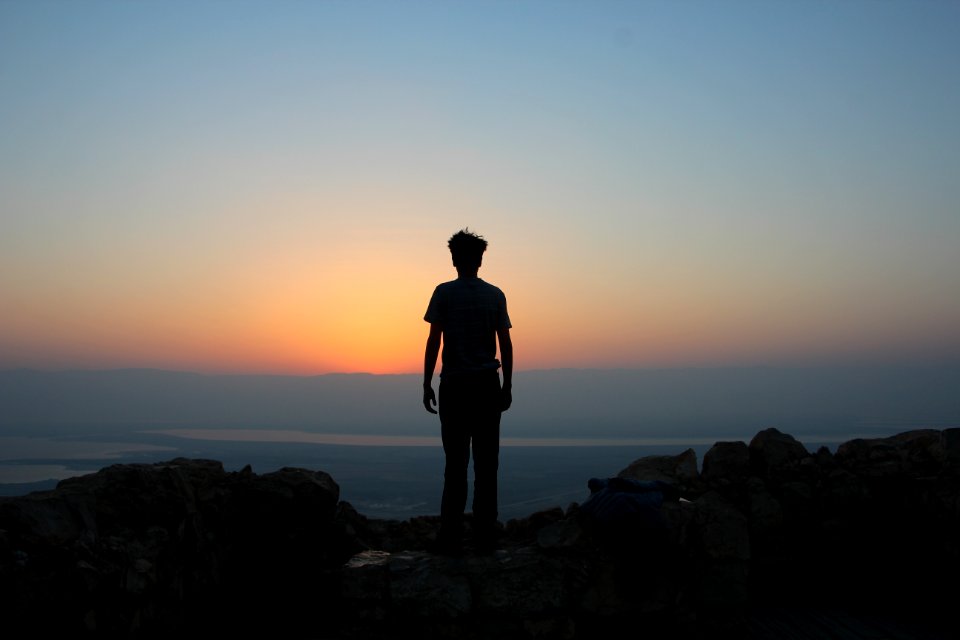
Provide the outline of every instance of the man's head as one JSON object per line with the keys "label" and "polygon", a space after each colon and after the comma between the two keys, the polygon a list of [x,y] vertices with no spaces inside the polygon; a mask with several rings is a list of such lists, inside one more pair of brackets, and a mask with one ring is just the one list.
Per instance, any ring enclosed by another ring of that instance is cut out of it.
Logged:
{"label": "man's head", "polygon": [[486,250],[488,243],[483,237],[464,229],[454,234],[448,241],[448,246],[451,252],[453,264],[460,271],[472,272],[478,270],[482,262],[482,255]]}

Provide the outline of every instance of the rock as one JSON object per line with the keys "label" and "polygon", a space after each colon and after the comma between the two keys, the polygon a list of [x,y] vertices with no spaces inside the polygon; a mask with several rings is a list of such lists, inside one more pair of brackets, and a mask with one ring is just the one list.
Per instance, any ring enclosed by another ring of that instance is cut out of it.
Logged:
{"label": "rock", "polygon": [[439,620],[452,620],[475,615],[489,623],[498,621],[509,627],[522,622],[537,622],[530,629],[568,628],[569,619],[561,611],[566,598],[564,563],[543,554],[531,547],[520,547],[509,552],[501,551],[491,555],[462,558],[450,558],[422,552],[389,553],[376,551],[365,551],[349,560],[342,570],[342,591],[351,614],[380,617],[375,633],[393,630],[402,624],[422,629],[432,626]]}
{"label": "rock", "polygon": [[525,544],[532,544],[537,540],[540,530],[547,526],[561,521],[565,516],[564,512],[559,506],[539,511],[524,518],[512,519],[506,523],[504,530],[505,534]]}
{"label": "rock", "polygon": [[824,480],[821,492],[821,499],[829,513],[854,513],[865,505],[870,498],[870,493],[866,485],[859,476],[842,468],[838,468],[828,474]]}
{"label": "rock", "polygon": [[695,487],[699,480],[699,476],[696,452],[692,449],[688,449],[675,456],[656,455],[640,458],[618,473],[618,477],[628,478],[636,480],[657,480],[665,482],[674,486],[681,490],[689,490]]}
{"label": "rock", "polygon": [[723,482],[736,483],[744,480],[749,475],[750,451],[746,443],[739,441],[731,442],[717,442],[706,453],[703,460],[702,479],[708,483],[716,483]]}
{"label": "rock", "polygon": [[782,433],[775,428],[768,428],[756,434],[749,444],[750,462],[755,472],[774,477],[780,477],[796,469],[801,461],[810,455],[806,448],[790,435]]}
{"label": "rock", "polygon": [[747,518],[715,492],[708,492],[693,503],[694,511],[694,521],[699,531],[699,547],[697,551],[707,558],[717,560],[749,561],[750,557],[750,542]]}
{"label": "rock", "polygon": [[955,468],[960,466],[960,428],[946,429],[940,432],[939,448],[944,461],[945,465]]}
{"label": "rock", "polygon": [[748,578],[751,555],[749,530],[747,518],[715,492],[709,492],[694,503],[694,522],[699,533],[695,553],[702,559],[698,564],[699,585],[698,596],[701,603],[709,609],[747,606],[749,602]]}
{"label": "rock", "polygon": [[866,439],[855,439],[840,445],[835,455],[835,460],[846,469],[864,476],[873,478],[903,476],[919,477],[938,473],[942,467],[949,444],[949,435],[945,437],[938,431],[929,429],[909,431],[886,438]]}
{"label": "rock", "polygon": [[448,559],[421,552],[395,553],[389,557],[388,566],[389,590],[391,605],[407,615],[426,618],[455,618],[470,611],[473,603],[470,585],[466,577],[458,572],[454,564]]}
{"label": "rock", "polygon": [[5,602],[5,632],[12,637],[31,635],[75,636],[276,635],[328,638],[591,638],[619,634],[626,623],[652,637],[715,637],[742,624],[744,607],[769,602],[844,608],[853,593],[866,605],[908,611],[951,611],[953,592],[937,586],[960,570],[960,479],[957,474],[960,430],[917,430],[892,437],[843,443],[835,455],[822,448],[813,457],[792,437],[772,429],[757,434],[750,443],[716,443],[704,457],[704,473],[698,476],[694,451],[639,459],[621,472],[621,477],[666,482],[686,492],[661,503],[656,528],[629,530],[612,545],[580,505],[549,509],[506,523],[497,552],[451,558],[423,551],[438,531],[439,516],[423,516],[402,521],[369,519],[341,500],[336,482],[323,472],[289,468],[258,476],[249,468],[230,474],[216,461],[178,459],[154,465],[117,465],[61,484],[53,491],[0,500],[0,601]]}
{"label": "rock", "polygon": [[563,603],[564,593],[564,575],[562,562],[538,552],[534,547],[523,547],[510,553],[480,558],[469,564],[471,583],[477,595],[476,608],[482,612],[508,614],[525,618],[552,611],[558,611]]}
{"label": "rock", "polygon": [[757,477],[751,477],[747,483],[748,493],[748,512],[750,529],[757,534],[767,534],[778,529],[783,525],[784,519],[783,510],[780,503],[768,490],[763,480]]}
{"label": "rock", "polygon": [[[0,500],[0,530],[5,530],[9,556],[0,559],[0,595],[19,613],[10,626],[31,625],[69,637],[94,628],[98,634],[124,634],[136,631],[154,635],[211,625],[227,630],[257,631],[260,623],[278,629],[297,627],[302,620],[296,606],[305,598],[320,595],[302,589],[305,579],[335,567],[355,551],[354,544],[332,517],[340,494],[337,485],[326,473],[287,468],[261,477],[248,472],[226,473],[219,461],[179,459],[153,464],[112,465],[96,473],[60,482],[56,490]],[[278,620],[259,617],[262,606],[271,608]],[[58,616],[45,616],[55,602]],[[13,559],[24,558],[21,567]]]}
{"label": "rock", "polygon": [[540,529],[537,534],[537,544],[544,549],[568,549],[577,546],[583,537],[584,531],[575,518],[569,518],[548,525]]}

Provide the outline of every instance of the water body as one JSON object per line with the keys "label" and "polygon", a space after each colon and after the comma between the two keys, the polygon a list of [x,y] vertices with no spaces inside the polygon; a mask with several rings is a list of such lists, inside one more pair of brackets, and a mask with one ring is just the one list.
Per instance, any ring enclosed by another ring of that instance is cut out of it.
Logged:
{"label": "water body", "polygon": [[[143,370],[47,372],[0,370],[0,494],[14,495],[55,486],[57,480],[119,463],[149,463],[184,457],[220,460],[228,471],[250,465],[257,474],[291,466],[327,471],[340,484],[342,497],[368,516],[399,518],[438,513],[443,465],[438,419],[422,411],[418,375],[229,376]],[[879,437],[922,427],[944,428],[960,424],[960,364],[920,366],[522,371],[515,375],[516,400],[504,420],[500,473],[501,517],[523,516],[539,509],[585,499],[589,478],[613,476],[637,458],[655,454],[676,454],[691,446],[700,458],[716,441],[747,440],[770,425],[797,437],[810,451],[858,437]]]}
{"label": "water body", "polygon": [[[328,472],[341,487],[341,498],[369,517],[402,519],[438,513],[442,487],[443,455],[438,437],[322,434],[293,430],[247,429],[169,429],[131,432],[122,437],[93,435],[54,438],[0,437],[0,495],[22,495],[30,491],[53,488],[58,480],[93,472],[110,464],[159,462],[177,457],[216,459],[229,471],[238,470],[249,464],[256,473],[267,473],[289,465]],[[745,440],[749,438],[733,436],[719,439],[689,438],[502,438],[500,473],[500,516],[502,520],[525,516],[539,510],[584,501],[589,494],[587,483],[591,477],[611,477],[637,459],[647,455],[674,455],[693,447],[699,461],[714,442],[721,440]],[[838,443],[870,433],[844,437],[828,436],[803,442],[810,451],[824,444],[833,450]]]}

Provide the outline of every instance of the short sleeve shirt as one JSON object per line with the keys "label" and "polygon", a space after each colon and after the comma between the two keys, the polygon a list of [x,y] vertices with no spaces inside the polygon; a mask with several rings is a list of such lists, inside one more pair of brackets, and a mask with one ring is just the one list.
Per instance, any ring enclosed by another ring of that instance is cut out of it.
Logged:
{"label": "short sleeve shirt", "polygon": [[443,335],[442,366],[441,377],[446,376],[499,369],[500,363],[496,358],[496,332],[500,329],[508,329],[512,326],[507,312],[506,297],[500,289],[478,278],[460,278],[436,286],[423,320],[442,327]]}

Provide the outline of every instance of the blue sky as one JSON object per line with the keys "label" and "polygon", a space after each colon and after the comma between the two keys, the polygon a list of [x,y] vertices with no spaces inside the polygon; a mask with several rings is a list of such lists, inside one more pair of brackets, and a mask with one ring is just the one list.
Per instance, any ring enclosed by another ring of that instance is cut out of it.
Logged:
{"label": "blue sky", "polygon": [[960,352],[960,49],[960,4],[953,2],[29,2],[5,0],[0,9],[0,366],[65,367],[147,366],[248,372],[415,371],[422,353],[422,313],[434,283],[453,277],[443,243],[453,231],[469,225],[492,241],[482,275],[504,288],[510,300],[520,367],[711,365],[956,358]]}

